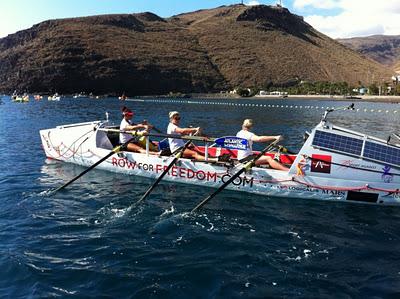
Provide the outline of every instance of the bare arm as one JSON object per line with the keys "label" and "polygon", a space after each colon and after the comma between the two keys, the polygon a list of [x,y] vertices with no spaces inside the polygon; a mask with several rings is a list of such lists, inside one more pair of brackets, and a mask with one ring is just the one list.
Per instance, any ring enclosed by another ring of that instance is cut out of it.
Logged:
{"label": "bare arm", "polygon": [[129,125],[125,127],[125,130],[134,130],[143,129],[148,130],[152,128],[148,125],[142,124],[137,124],[135,125]]}
{"label": "bare arm", "polygon": [[200,127],[192,128],[181,128],[177,127],[175,130],[176,133],[184,135],[195,133],[199,130],[200,130]]}
{"label": "bare arm", "polygon": [[254,142],[266,142],[278,140],[282,140],[282,136],[281,135],[273,136],[263,136],[253,135],[252,140]]}

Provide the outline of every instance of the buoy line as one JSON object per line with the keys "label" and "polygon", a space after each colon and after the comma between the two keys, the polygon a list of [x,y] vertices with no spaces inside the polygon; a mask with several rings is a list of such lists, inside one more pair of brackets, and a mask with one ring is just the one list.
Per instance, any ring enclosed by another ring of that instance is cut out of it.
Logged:
{"label": "buoy line", "polygon": [[[187,104],[204,105],[216,105],[248,107],[274,108],[295,109],[319,109],[321,110],[332,109],[335,107],[312,105],[290,105],[268,104],[241,103],[225,102],[201,101],[186,100],[166,99],[145,99],[147,100],[139,99],[127,99],[126,101],[138,102],[161,103]],[[377,109],[358,108],[354,109],[355,112],[374,113],[378,113],[395,114],[400,112],[400,110]]]}

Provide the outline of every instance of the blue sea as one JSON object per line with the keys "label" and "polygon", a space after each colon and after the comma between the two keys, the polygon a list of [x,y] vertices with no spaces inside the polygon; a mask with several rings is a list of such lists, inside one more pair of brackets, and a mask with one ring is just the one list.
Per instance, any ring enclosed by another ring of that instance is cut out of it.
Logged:
{"label": "blue sea", "polygon": [[[131,207],[154,181],[148,179],[93,170],[62,191],[49,196],[47,190],[58,187],[83,171],[82,167],[46,159],[40,143],[39,130],[63,124],[105,119],[106,111],[114,123],[119,124],[122,103],[135,111],[135,121],[146,119],[164,131],[168,123],[168,111],[180,110],[183,125],[201,126],[209,136],[233,135],[238,131],[244,118],[254,118],[254,131],[259,134],[284,135],[283,144],[295,151],[301,147],[303,134],[318,123],[327,107],[347,106],[350,102],[280,99],[273,100],[237,99],[218,100],[208,99],[151,99],[120,102],[115,97],[101,100],[62,98],[60,102],[34,101],[27,103],[12,103],[9,96],[3,96],[0,106],[0,298],[305,298],[400,298],[400,208],[344,203],[335,203],[297,198],[276,198],[225,191],[221,193],[196,214],[187,214],[193,207],[214,190],[202,187],[162,182],[142,205]],[[356,102],[354,111],[336,111],[327,116],[334,124],[386,139],[392,133],[400,133],[400,104]]]}

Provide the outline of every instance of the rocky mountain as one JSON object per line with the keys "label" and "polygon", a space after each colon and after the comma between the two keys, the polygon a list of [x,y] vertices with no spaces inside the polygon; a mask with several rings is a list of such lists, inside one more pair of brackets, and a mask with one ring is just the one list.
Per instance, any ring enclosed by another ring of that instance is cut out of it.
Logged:
{"label": "rocky mountain", "polygon": [[366,37],[359,37],[344,39],[338,39],[339,42],[352,49],[378,62],[387,66],[392,67],[397,65],[396,69],[400,69],[400,35],[393,36],[377,35]]}
{"label": "rocky mountain", "polygon": [[70,93],[84,91],[100,94],[125,92],[130,95],[163,94],[170,92],[209,92],[238,87],[262,87],[272,82],[276,84],[295,80],[365,82],[370,78],[367,73],[373,73],[375,78],[389,77],[390,73],[381,65],[360,55],[317,31],[304,21],[302,17],[290,13],[286,8],[262,5],[256,6],[232,5],[182,14],[165,19],[149,12],[137,14],[107,15],[45,21],[30,28],[0,39],[0,91],[10,92],[16,89],[21,91]]}

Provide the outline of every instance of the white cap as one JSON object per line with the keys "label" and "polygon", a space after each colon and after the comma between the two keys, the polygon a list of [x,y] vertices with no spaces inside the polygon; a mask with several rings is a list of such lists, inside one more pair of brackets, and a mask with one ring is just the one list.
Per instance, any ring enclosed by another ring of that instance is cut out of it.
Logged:
{"label": "white cap", "polygon": [[169,117],[170,119],[174,117],[175,115],[179,115],[179,112],[177,111],[172,111],[170,112],[169,113]]}

